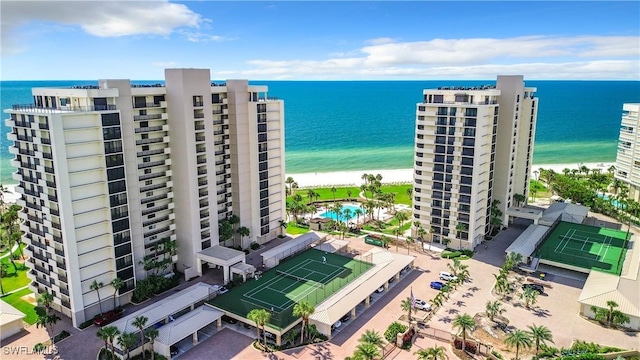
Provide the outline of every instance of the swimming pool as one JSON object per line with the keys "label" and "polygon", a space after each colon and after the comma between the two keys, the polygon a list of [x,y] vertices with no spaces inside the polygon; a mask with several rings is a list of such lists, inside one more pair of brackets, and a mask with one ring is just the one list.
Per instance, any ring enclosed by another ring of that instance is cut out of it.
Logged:
{"label": "swimming pool", "polygon": [[[363,211],[360,207],[353,205],[344,205],[343,204],[342,209],[343,214],[340,215],[342,216],[336,216],[335,212],[331,210],[329,210],[319,215],[320,217],[334,219],[334,220],[345,221],[356,218],[355,210],[360,209],[364,214],[364,209]],[[347,208],[350,212],[350,216],[346,217],[344,216],[344,212],[346,212]]]}

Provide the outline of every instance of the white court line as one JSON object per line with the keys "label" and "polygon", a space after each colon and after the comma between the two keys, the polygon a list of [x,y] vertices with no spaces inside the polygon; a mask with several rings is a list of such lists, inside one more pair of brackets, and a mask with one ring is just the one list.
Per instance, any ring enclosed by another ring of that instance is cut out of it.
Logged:
{"label": "white court line", "polygon": [[[567,240],[566,238],[566,234],[565,236],[566,242],[563,247],[561,251],[559,252],[562,253],[563,253],[566,246],[569,242],[568,238]],[[572,235],[569,236],[569,239],[572,238],[573,233],[575,233],[575,229],[572,234]],[[568,233],[572,230],[570,230],[570,231],[566,233],[568,234],[570,234]]]}

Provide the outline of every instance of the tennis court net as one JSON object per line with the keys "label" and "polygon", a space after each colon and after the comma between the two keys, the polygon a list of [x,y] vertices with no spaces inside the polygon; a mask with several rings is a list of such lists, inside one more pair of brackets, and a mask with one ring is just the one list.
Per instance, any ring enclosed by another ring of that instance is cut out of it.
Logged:
{"label": "tennis court net", "polygon": [[307,278],[298,276],[288,273],[284,272],[280,270],[276,270],[276,273],[284,277],[292,279],[297,281],[302,282],[308,283],[316,287],[323,289],[325,286],[324,284]]}

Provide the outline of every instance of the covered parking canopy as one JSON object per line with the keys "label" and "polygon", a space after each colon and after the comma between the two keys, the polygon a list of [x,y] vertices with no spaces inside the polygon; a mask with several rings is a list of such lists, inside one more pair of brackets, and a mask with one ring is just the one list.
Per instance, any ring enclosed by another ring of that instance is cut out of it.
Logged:
{"label": "covered parking canopy", "polygon": [[279,264],[280,260],[298,253],[311,247],[311,244],[318,243],[326,238],[327,234],[319,232],[312,231],[301,235],[293,239],[283,243],[269,250],[262,253],[263,263],[264,267],[271,268],[276,266]]}
{"label": "covered parking canopy", "polygon": [[154,343],[154,350],[165,357],[170,358],[170,347],[188,336],[192,336],[194,345],[198,343],[198,330],[199,330],[219,319],[225,314],[207,305],[203,305],[184,315],[178,319],[163,326],[158,329],[158,335]]}
{"label": "covered parking canopy", "polygon": [[355,318],[355,309],[357,305],[364,301],[368,304],[368,297],[375,292],[375,290],[384,285],[386,289],[389,280],[395,276],[396,278],[404,268],[411,265],[416,258],[413,256],[393,253],[384,249],[374,248],[367,254],[363,254],[363,258],[370,256],[372,262],[375,266],[337,292],[320,304],[316,305],[315,311],[309,318],[311,324],[315,324],[318,330],[322,333],[330,337],[331,335],[331,326],[346,314],[351,314]]}
{"label": "covered parking canopy", "polygon": [[[188,308],[192,310],[195,308],[196,304],[201,303],[211,298],[215,292],[213,286],[200,282],[179,292],[165,298],[130,314],[123,318],[111,324],[121,332],[137,333],[140,330],[132,324],[137,316],[143,316],[147,318],[146,328],[150,327],[162,322],[168,322],[170,316]],[[116,340],[115,346],[118,347]]]}
{"label": "covered parking canopy", "polygon": [[197,260],[197,269],[198,275],[202,276],[202,261],[222,267],[223,269],[224,284],[229,283],[230,273],[230,267],[240,262],[245,263],[245,252],[218,245],[216,245],[201,251],[196,254]]}
{"label": "covered parking canopy", "polygon": [[531,225],[505,250],[506,254],[513,253],[521,254],[525,263],[530,263],[531,259],[530,258],[538,246],[544,239],[550,230],[550,226],[538,225]]}

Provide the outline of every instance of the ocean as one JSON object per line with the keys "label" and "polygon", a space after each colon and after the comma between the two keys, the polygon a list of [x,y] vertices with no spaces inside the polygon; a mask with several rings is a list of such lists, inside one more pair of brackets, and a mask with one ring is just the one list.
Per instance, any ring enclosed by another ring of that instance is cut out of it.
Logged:
{"label": "ocean", "polygon": [[[483,81],[250,81],[251,84],[269,85],[269,97],[276,97],[285,100],[286,172],[292,174],[299,173],[383,169],[412,168],[416,103],[421,101],[423,89],[445,86],[474,86],[495,83],[495,79]],[[624,102],[640,102],[640,81],[525,81],[526,87],[536,87],[539,100],[538,118],[533,163],[540,164],[615,162],[622,108]],[[31,87],[67,87],[75,85],[96,85],[97,81],[0,81],[1,108],[6,109],[15,104],[32,103]],[[9,163],[12,157],[8,150],[9,142],[5,136],[9,129],[2,121],[0,133],[0,182],[6,184],[16,183],[10,176],[14,170]],[[139,84],[163,82],[159,81],[132,81]]]}

